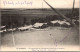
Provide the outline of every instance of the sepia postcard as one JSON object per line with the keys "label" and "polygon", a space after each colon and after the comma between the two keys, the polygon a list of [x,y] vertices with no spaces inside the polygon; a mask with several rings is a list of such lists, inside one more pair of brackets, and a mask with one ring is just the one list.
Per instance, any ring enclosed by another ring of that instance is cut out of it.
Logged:
{"label": "sepia postcard", "polygon": [[80,37],[79,32],[79,21],[80,23],[79,16],[79,0],[0,0],[0,51],[80,51],[79,38]]}

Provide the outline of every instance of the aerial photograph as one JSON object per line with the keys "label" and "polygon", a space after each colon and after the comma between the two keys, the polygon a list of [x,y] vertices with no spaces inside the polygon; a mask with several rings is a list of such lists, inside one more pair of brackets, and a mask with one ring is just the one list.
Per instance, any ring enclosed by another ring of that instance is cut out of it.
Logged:
{"label": "aerial photograph", "polygon": [[[16,1],[16,3],[12,1],[3,1],[4,5],[12,5],[16,5],[15,9],[14,7],[13,9],[14,6],[11,9],[10,7],[12,6],[6,6],[10,8],[1,8],[1,24],[0,29],[1,37],[0,42],[1,40],[1,51],[19,51],[21,50],[26,51],[30,50],[28,51],[55,51],[59,50],[58,51],[62,50],[62,51],[66,50],[73,51],[71,50],[75,51],[79,51],[79,21],[80,23],[79,18],[79,9],[78,4],[79,0],[60,0],[62,1],[56,0],[35,0],[37,1],[31,0],[31,2],[29,2],[28,0],[21,3],[18,1],[18,4]],[[26,4],[27,5],[22,8],[21,9],[19,5],[18,9],[17,7],[17,4],[23,6],[21,5],[25,4],[24,5]],[[27,9],[27,6],[29,7]]]}

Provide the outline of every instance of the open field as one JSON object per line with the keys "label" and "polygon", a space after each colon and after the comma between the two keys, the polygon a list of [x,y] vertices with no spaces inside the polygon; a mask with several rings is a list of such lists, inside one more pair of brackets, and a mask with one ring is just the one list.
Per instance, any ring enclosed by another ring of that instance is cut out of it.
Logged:
{"label": "open field", "polygon": [[[68,28],[54,27],[49,27],[44,30],[33,30],[29,31],[17,32],[12,33],[14,34],[10,33],[2,35],[1,41],[2,39],[1,43],[3,44],[1,44],[2,48],[5,47],[19,47],[17,48],[21,47],[20,48],[24,47],[33,48],[39,46],[41,47],[39,48],[45,48],[46,46],[50,48],[51,47],[52,48],[56,46],[59,47],[60,45],[65,46],[65,45],[68,46],[66,45],[74,46],[78,46],[79,44],[79,32],[74,28]],[[13,34],[14,36],[14,42],[13,39]],[[15,46],[14,44],[15,42]]]}

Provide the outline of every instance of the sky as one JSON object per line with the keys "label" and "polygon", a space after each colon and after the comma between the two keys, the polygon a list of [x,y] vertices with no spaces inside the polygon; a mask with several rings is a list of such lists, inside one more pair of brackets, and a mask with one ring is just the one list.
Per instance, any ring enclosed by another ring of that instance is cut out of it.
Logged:
{"label": "sky", "polygon": [[[49,8],[49,6],[42,0],[0,0],[0,4],[1,2],[0,7],[1,8],[32,8],[30,9],[35,8]],[[56,8],[72,8],[73,4],[73,0],[44,0],[46,1],[52,6]],[[79,8],[79,0],[75,0],[75,8]]]}

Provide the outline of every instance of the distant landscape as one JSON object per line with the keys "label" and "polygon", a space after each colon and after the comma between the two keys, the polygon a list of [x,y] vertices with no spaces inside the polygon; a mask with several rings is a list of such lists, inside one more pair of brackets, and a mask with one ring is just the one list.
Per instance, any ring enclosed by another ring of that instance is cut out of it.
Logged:
{"label": "distant landscape", "polygon": [[[32,19],[44,18],[48,16],[53,15],[51,16],[58,15],[53,11],[51,11],[53,10],[49,8],[45,9],[46,8],[42,9],[1,9],[1,25],[5,25],[8,24],[12,19],[13,22],[17,21],[21,24],[23,24],[24,20],[25,19],[26,19],[26,23],[29,23],[30,24]],[[67,9],[63,8],[56,8],[59,12],[60,10],[60,13],[64,14],[62,15],[67,15],[69,19],[71,17],[72,9],[70,8],[65,8]],[[76,15],[79,16],[79,8],[75,8],[74,13],[75,11],[75,17]]]}

